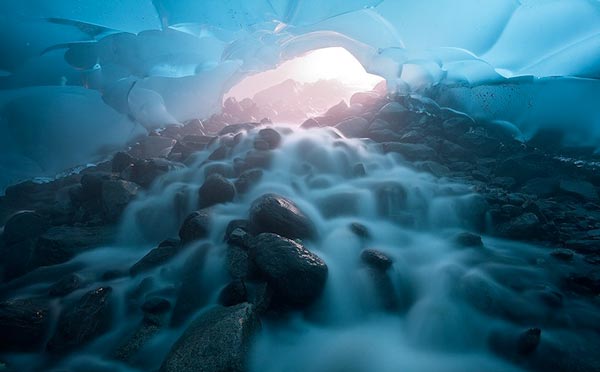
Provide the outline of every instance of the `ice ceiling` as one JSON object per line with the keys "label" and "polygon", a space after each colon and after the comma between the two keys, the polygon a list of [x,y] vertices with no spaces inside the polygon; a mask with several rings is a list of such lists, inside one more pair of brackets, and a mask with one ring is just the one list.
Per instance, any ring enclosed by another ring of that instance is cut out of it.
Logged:
{"label": "ice ceiling", "polygon": [[600,1],[594,0],[349,0],[88,0],[24,0],[0,2],[0,15],[4,29],[0,35],[0,152],[1,186],[25,176],[52,175],[71,166],[91,161],[105,150],[119,146],[145,129],[207,116],[219,110],[222,95],[246,76],[273,68],[284,61],[318,48],[343,47],[353,54],[369,72],[386,78],[389,89],[431,95],[443,104],[483,120],[514,126],[526,136],[545,126],[568,126],[573,143],[592,145],[600,143],[600,87]]}

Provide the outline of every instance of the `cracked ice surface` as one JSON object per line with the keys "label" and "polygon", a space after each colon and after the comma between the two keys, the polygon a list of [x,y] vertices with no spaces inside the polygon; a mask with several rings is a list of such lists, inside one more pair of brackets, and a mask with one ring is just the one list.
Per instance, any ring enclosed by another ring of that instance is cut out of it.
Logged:
{"label": "cracked ice surface", "polygon": [[[0,16],[4,29],[0,36],[0,127],[2,186],[23,177],[52,175],[69,167],[97,159],[105,149],[117,147],[147,128],[208,116],[219,110],[222,95],[247,75],[273,68],[283,61],[315,49],[336,46],[347,48],[365,67],[368,72],[387,78],[389,89],[432,96],[442,104],[467,113],[478,119],[505,123],[527,138],[543,126],[569,126],[569,140],[580,145],[600,144],[600,110],[595,102],[600,95],[600,2],[593,0],[487,0],[484,7],[479,0],[440,0],[420,1],[398,0],[188,0],[105,0],[98,2],[79,0],[25,0],[0,3]],[[64,137],[78,140],[64,147]]]}

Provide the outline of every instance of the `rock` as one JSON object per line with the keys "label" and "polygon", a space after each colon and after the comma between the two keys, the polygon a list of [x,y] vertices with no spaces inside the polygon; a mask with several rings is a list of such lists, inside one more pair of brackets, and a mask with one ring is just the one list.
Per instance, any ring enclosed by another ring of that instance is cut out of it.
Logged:
{"label": "rock", "polygon": [[350,99],[350,106],[358,105],[362,105],[364,107],[370,107],[376,105],[382,99],[380,94],[373,92],[357,92],[352,95]]}
{"label": "rock", "polygon": [[266,128],[260,130],[257,135],[256,140],[264,141],[267,145],[266,149],[271,150],[277,148],[281,144],[282,138],[280,134],[275,130],[271,128]]}
{"label": "rock", "polygon": [[566,288],[571,291],[578,294],[589,296],[598,296],[600,293],[600,273],[594,272],[588,273],[574,273],[570,274],[564,278],[563,282]]}
{"label": "rock", "polygon": [[111,179],[111,176],[106,173],[96,172],[94,173],[88,173],[83,175],[81,179],[82,193],[82,199],[87,200],[99,200],[101,197],[102,188],[102,184],[104,180]]}
{"label": "rock", "polygon": [[362,251],[360,256],[363,263],[372,268],[383,271],[387,271],[391,267],[393,262],[392,259],[382,252],[374,249],[366,249]]}
{"label": "rock", "polygon": [[247,247],[250,236],[246,231],[240,228],[236,228],[228,235],[227,240],[228,243],[234,245],[241,247]]}
{"label": "rock", "polygon": [[379,308],[389,311],[398,311],[399,302],[395,292],[394,286],[387,272],[379,267],[369,266],[362,271],[362,274],[366,275],[366,280],[371,283],[372,289],[368,292],[372,293],[371,297]]}
{"label": "rock", "polygon": [[111,301],[112,287],[101,287],[87,293],[75,304],[60,315],[57,326],[56,331],[48,343],[47,347],[48,351],[55,353],[62,353],[75,349],[84,345],[105,332],[109,329],[112,317]]}
{"label": "rock", "polygon": [[236,280],[229,283],[221,290],[218,301],[222,305],[228,307],[243,303],[248,301],[248,296],[247,292],[246,287],[243,281],[239,280]]}
{"label": "rock", "polygon": [[521,189],[521,192],[528,194],[535,195],[542,198],[546,198],[551,196],[555,194],[558,190],[559,182],[557,178],[551,177],[545,177],[543,178],[534,178],[526,182]]}
{"label": "rock", "polygon": [[133,166],[129,167],[122,172],[122,177],[145,188],[147,188],[158,178],[169,172],[183,168],[182,164],[174,162],[161,158],[155,158],[153,159],[139,160],[134,163]]}
{"label": "rock", "polygon": [[50,223],[46,218],[34,212],[29,211],[26,211],[15,214],[9,218],[4,227],[4,232],[2,236],[5,243],[8,246],[15,243],[23,241],[28,239],[37,238],[50,228]]}
{"label": "rock", "polygon": [[541,330],[538,328],[530,328],[519,336],[517,343],[517,352],[522,355],[532,354],[537,348],[540,342],[541,336]]}
{"label": "rock", "polygon": [[388,122],[396,125],[400,125],[405,126],[409,124],[406,119],[409,113],[408,109],[404,106],[398,102],[391,102],[386,104],[377,112],[376,117],[377,119],[381,119]]}
{"label": "rock", "polygon": [[328,273],[328,268],[324,261],[301,245],[294,241],[272,233],[264,233],[257,236],[253,241],[249,253],[251,260],[255,263],[257,268],[274,290],[280,304],[300,307],[310,305],[320,296],[324,288]]}
{"label": "rock", "polygon": [[151,158],[166,157],[170,152],[176,142],[174,139],[163,136],[148,136],[143,138],[140,142],[140,147],[141,153],[139,157],[142,158]]}
{"label": "rock", "polygon": [[110,243],[114,240],[115,234],[114,227],[102,226],[83,227],[67,226],[52,227],[39,238],[32,258],[31,267],[34,268],[42,266],[56,265],[67,261],[79,254],[83,252],[102,245]]}
{"label": "rock", "polygon": [[462,232],[457,234],[453,237],[453,241],[458,245],[464,247],[483,247],[483,243],[480,235],[468,232]]}
{"label": "rock", "polygon": [[102,204],[106,218],[110,221],[115,221],[119,218],[126,207],[136,196],[139,188],[139,186],[134,183],[122,180],[107,180],[102,183]]}
{"label": "rock", "polygon": [[549,254],[553,257],[559,260],[565,261],[569,261],[573,259],[574,253],[572,250],[568,249],[555,249]]}
{"label": "rock", "polygon": [[32,260],[37,242],[37,239],[29,239],[7,246],[0,245],[0,254],[2,258],[0,265],[0,273],[3,281],[9,281],[22,275],[36,268],[32,265]]}
{"label": "rock", "polygon": [[320,126],[320,125],[315,119],[311,118],[309,118],[300,125],[300,128],[304,129],[308,129],[319,128]]}
{"label": "rock", "polygon": [[235,187],[231,182],[219,174],[211,174],[205,181],[199,190],[199,208],[206,208],[218,204],[230,202],[235,198]]}
{"label": "rock", "polygon": [[205,210],[196,211],[190,214],[184,221],[180,229],[179,234],[182,243],[185,244],[189,243],[193,241],[206,238],[210,234],[211,220],[210,215],[208,210],[204,209]]}
{"label": "rock", "polygon": [[559,184],[559,189],[562,193],[575,196],[581,200],[586,201],[598,201],[599,199],[598,193],[595,188],[594,185],[586,181],[574,180],[561,180]]}
{"label": "rock", "polygon": [[170,260],[178,254],[181,250],[179,244],[167,245],[162,245],[158,247],[153,249],[142,258],[129,269],[130,275],[135,276],[141,273],[155,268],[164,264]]}
{"label": "rock", "polygon": [[474,124],[473,120],[469,118],[461,117],[455,117],[445,120],[442,124],[442,126],[445,134],[451,138],[457,138],[464,134],[468,132],[469,130]]}
{"label": "rock", "polygon": [[18,352],[26,352],[39,351],[43,344],[47,332],[50,326],[50,309],[48,303],[42,300],[36,299],[18,299],[6,301],[0,303],[0,352],[3,353],[11,351]]}
{"label": "rock", "polygon": [[138,353],[156,334],[162,326],[153,321],[148,321],[145,317],[139,326],[117,349],[114,355],[114,359],[131,364]]}
{"label": "rock", "polygon": [[533,213],[528,212],[512,219],[507,223],[503,224],[498,227],[498,232],[503,236],[515,239],[533,239],[537,238],[540,231],[540,222],[537,216]]}
{"label": "rock", "polygon": [[366,176],[366,171],[365,167],[363,163],[356,163],[358,164],[354,164],[352,168],[352,176],[355,177],[362,177]]}
{"label": "rock", "polygon": [[70,274],[65,276],[55,283],[50,287],[48,292],[50,296],[57,297],[61,297],[65,296],[82,287],[83,282],[83,278],[76,274]]}
{"label": "rock", "polygon": [[163,298],[159,297],[152,297],[144,302],[141,307],[142,311],[146,313],[155,314],[159,314],[166,313],[171,307],[171,303],[167,300]]}
{"label": "rock", "polygon": [[247,371],[246,363],[252,339],[256,332],[260,330],[260,321],[252,305],[245,303],[230,307],[215,307],[197,317],[173,346],[166,357],[159,372],[242,372]]}
{"label": "rock", "polygon": [[126,169],[134,164],[136,160],[133,156],[125,152],[117,152],[114,156],[112,160],[112,171],[116,173],[120,173]]}
{"label": "rock", "polygon": [[218,160],[222,160],[226,158],[228,153],[228,149],[226,145],[221,145],[209,155],[208,160],[212,160],[213,161]]}
{"label": "rock", "polygon": [[247,192],[254,186],[259,183],[263,175],[263,171],[260,169],[249,169],[251,170],[244,171],[237,179],[234,184],[236,189],[239,194],[243,194]]}
{"label": "rock", "polygon": [[351,117],[335,125],[335,128],[339,130],[345,137],[352,138],[359,138],[366,137],[369,129],[369,124],[367,120],[361,117]]}
{"label": "rock", "polygon": [[252,203],[249,214],[249,219],[252,232],[256,233],[271,232],[292,239],[301,238],[299,239],[316,237],[316,231],[313,223],[296,205],[293,201],[275,194],[264,194]]}
{"label": "rock", "polygon": [[421,144],[416,144],[393,142],[386,142],[382,144],[382,148],[385,153],[391,153],[389,152],[397,153],[403,156],[406,160],[413,161],[422,161],[436,159],[437,155],[435,151],[427,145]]}
{"label": "rock", "polygon": [[371,234],[366,226],[357,222],[351,222],[349,226],[350,230],[357,236],[364,239],[369,239],[371,238]]}
{"label": "rock", "polygon": [[448,176],[451,172],[449,168],[434,161],[424,161],[417,164],[416,163],[417,169],[432,174],[437,177],[443,177]]}

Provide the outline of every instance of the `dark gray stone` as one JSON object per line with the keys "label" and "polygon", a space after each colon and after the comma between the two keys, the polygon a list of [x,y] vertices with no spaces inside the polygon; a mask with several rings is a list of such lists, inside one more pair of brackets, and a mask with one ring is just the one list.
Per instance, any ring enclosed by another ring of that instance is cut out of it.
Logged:
{"label": "dark gray stone", "polygon": [[48,292],[50,296],[57,297],[63,297],[82,287],[83,281],[82,277],[76,274],[70,274],[60,279],[50,287]]}
{"label": "dark gray stone", "polygon": [[0,303],[0,352],[14,351],[18,352],[39,351],[44,341],[45,337],[50,325],[50,309],[48,303],[42,300],[34,299],[19,299],[15,300],[11,300]]}
{"label": "dark gray stone", "polygon": [[235,187],[231,182],[219,174],[211,174],[205,181],[199,190],[199,208],[206,208],[218,204],[230,202],[235,198]]}
{"label": "dark gray stone", "polygon": [[385,271],[391,267],[393,263],[392,259],[382,252],[374,249],[366,249],[361,252],[361,259],[363,263],[370,267],[378,270]]}
{"label": "dark gray stone", "polygon": [[275,233],[291,239],[301,238],[311,238],[316,236],[316,231],[313,223],[296,205],[293,201],[275,194],[264,194],[253,202],[250,209],[249,218],[252,232],[256,233],[269,232]]}
{"label": "dark gray stone", "polygon": [[272,233],[264,233],[257,236],[253,241],[249,253],[251,260],[255,263],[257,268],[274,290],[278,301],[285,306],[304,306],[309,305],[319,298],[324,288],[328,273],[328,268],[324,261],[315,254],[309,251],[303,246],[294,241]]}
{"label": "dark gray stone", "polygon": [[56,331],[48,343],[47,347],[48,351],[55,353],[60,353],[67,352],[80,347],[84,345],[108,330],[111,324],[112,316],[111,301],[112,287],[101,287],[87,293],[75,304],[70,308],[64,311],[59,318]]}
{"label": "dark gray stone", "polygon": [[2,236],[6,245],[10,245],[16,243],[29,239],[37,238],[50,228],[50,222],[44,217],[37,213],[29,211],[24,211],[16,214],[9,218],[4,227],[4,232]]}
{"label": "dark gray stone", "polygon": [[242,372],[247,371],[246,363],[252,338],[260,328],[260,321],[252,305],[244,303],[231,307],[215,307],[197,317],[173,346],[161,366],[160,372]]}
{"label": "dark gray stone", "polygon": [[210,234],[211,220],[209,210],[204,210],[196,211],[190,214],[184,221],[180,229],[179,234],[182,243],[185,244],[189,243],[193,241],[206,238]]}

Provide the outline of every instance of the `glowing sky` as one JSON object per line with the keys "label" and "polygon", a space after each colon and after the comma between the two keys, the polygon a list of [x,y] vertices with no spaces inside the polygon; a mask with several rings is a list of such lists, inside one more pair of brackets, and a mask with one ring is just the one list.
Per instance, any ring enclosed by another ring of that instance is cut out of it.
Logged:
{"label": "glowing sky", "polygon": [[226,96],[233,96],[239,99],[251,97],[257,92],[286,80],[291,79],[304,83],[317,81],[323,79],[337,79],[350,87],[353,92],[369,90],[383,79],[377,75],[368,74],[360,63],[344,48],[336,47],[316,50],[305,55],[283,63],[278,68],[254,75],[245,79],[232,89]]}

